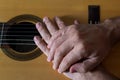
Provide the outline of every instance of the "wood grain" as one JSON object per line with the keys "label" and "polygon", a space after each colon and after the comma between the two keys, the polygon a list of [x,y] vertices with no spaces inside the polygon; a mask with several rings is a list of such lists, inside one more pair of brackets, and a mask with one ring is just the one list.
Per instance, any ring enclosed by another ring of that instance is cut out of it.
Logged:
{"label": "wood grain", "polygon": [[[118,16],[120,16],[120,0],[79,0],[0,0],[0,20],[1,22],[5,22],[14,17],[18,15],[25,14],[30,14],[38,16],[41,18],[45,17],[43,16],[48,16],[51,18],[53,18],[55,16],[59,16],[68,24],[72,24],[74,19],[76,19],[80,20],[81,23],[87,23],[88,18],[88,5],[100,5],[101,7],[101,21],[102,21],[107,18]],[[47,63],[45,55],[43,55],[33,60],[29,61],[24,61],[22,62],[13,60],[9,58],[0,50],[0,80],[69,80],[61,74],[58,74],[57,71],[52,70],[52,65],[49,63]],[[119,77],[120,77],[120,49],[120,45],[117,45],[111,52],[111,53],[104,62],[105,67],[112,73]]]}

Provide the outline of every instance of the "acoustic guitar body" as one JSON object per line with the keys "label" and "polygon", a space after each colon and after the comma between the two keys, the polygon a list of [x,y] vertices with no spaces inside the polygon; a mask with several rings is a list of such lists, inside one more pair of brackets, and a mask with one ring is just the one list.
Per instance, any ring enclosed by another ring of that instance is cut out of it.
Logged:
{"label": "acoustic guitar body", "polygon": [[[11,25],[15,24],[10,20],[12,19],[16,16],[21,15],[31,14],[30,15],[38,17],[40,19],[33,21],[28,19],[28,17],[26,18],[19,19],[19,21],[15,23],[17,23],[18,24],[22,22],[26,22],[34,24],[38,21],[42,21],[40,20],[45,16],[49,16],[47,17],[53,18],[54,16],[58,16],[62,18],[64,22],[68,24],[65,25],[72,24],[74,20],[75,19],[81,20],[79,21],[82,23],[88,23],[88,5],[99,5],[100,7],[100,13],[101,23],[104,19],[118,16],[120,16],[120,9],[119,11],[120,5],[120,1],[118,0],[111,1],[109,0],[31,0],[26,0],[22,1],[14,0],[1,0],[0,3],[0,22],[6,22],[10,24]],[[29,50],[24,51],[26,49],[24,47],[16,46],[17,47],[9,46],[7,44],[8,49],[7,49],[4,47],[0,49],[0,80],[70,80],[63,75],[52,69],[52,63],[48,63],[46,60],[47,58],[36,46],[34,49],[32,44]],[[119,77],[120,77],[120,46],[118,43],[112,50],[105,60],[104,59],[103,64],[106,68],[109,71],[113,74]],[[24,56],[32,53],[37,55],[34,57],[29,58],[27,57],[21,58],[14,56],[16,53],[18,57],[18,55],[21,54]],[[6,26],[9,28],[7,29],[8,31],[10,27],[14,27],[12,26]],[[18,20],[16,20],[14,18],[13,22]],[[13,56],[9,55],[9,53],[12,54]],[[20,50],[25,49],[22,51],[20,51]]]}

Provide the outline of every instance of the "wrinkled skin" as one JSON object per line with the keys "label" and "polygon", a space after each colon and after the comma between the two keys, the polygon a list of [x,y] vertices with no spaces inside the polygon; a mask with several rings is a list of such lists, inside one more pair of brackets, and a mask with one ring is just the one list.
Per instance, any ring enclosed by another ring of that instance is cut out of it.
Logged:
{"label": "wrinkled skin", "polygon": [[[101,62],[108,53],[109,49],[110,49],[109,40],[107,36],[105,31],[104,31],[97,27],[100,27],[96,25],[95,26],[93,25],[70,25],[70,26],[60,30],[55,33],[50,40],[48,46],[50,48],[50,52],[48,58],[49,61],[52,61],[52,59],[54,63],[53,66],[54,69],[58,69],[58,70],[60,73],[66,71],[70,66],[71,66],[71,67],[70,70],[72,72],[74,68],[79,68],[80,73],[81,72],[85,72],[88,71],[92,69]],[[86,59],[83,61],[78,63],[73,66],[72,66],[71,65],[75,63],[78,61],[83,60],[81,59]]]}
{"label": "wrinkled skin", "polygon": [[111,74],[102,67],[100,66],[91,71],[89,71],[85,73],[76,72],[74,73],[66,72],[62,73],[67,77],[73,80],[120,80],[118,78]]}
{"label": "wrinkled skin", "polygon": [[[57,26],[54,25],[51,20],[46,17],[43,20],[47,28],[41,23],[37,23],[36,26],[43,39],[42,40],[39,36],[35,36],[34,39],[34,40],[36,44],[48,57],[47,61],[52,61],[53,63],[53,68],[59,70],[57,71],[61,73],[64,72],[69,69],[68,75],[69,74],[73,74],[74,76],[78,75],[80,76],[78,72],[86,72],[91,70],[95,68],[104,58],[108,53],[111,47],[110,45],[109,36],[106,29],[105,29],[101,26],[105,26],[102,24],[95,25],[83,24],[79,24],[76,20],[74,24],[69,26],[65,26],[64,22],[62,21],[57,17],[55,19]],[[73,80],[78,80],[74,77],[75,79]],[[64,74],[67,76],[65,72]],[[76,72],[77,73],[74,73],[72,72]],[[85,80],[87,79],[82,79]]]}

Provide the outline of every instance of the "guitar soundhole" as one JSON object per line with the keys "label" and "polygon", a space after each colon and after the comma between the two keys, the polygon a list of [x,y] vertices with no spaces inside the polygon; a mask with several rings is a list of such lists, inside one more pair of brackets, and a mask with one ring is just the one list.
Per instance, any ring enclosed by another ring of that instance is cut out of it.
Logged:
{"label": "guitar soundhole", "polygon": [[36,47],[36,46],[33,40],[34,35],[39,35],[38,31],[36,29],[35,24],[34,24],[30,22],[22,22],[18,23],[16,25],[16,23],[11,26],[10,27],[7,31],[7,35],[9,35],[5,38],[9,40],[7,42],[12,49],[18,52],[24,53],[27,52],[34,50]]}

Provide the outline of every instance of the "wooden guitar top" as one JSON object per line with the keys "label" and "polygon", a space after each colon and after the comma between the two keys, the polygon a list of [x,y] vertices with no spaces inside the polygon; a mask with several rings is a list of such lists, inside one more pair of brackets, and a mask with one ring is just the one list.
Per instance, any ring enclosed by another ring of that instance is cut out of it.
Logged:
{"label": "wooden guitar top", "polygon": [[[1,0],[0,3],[0,22],[5,22],[14,17],[18,15],[26,14],[30,14],[38,16],[41,18],[45,17],[43,16],[48,16],[51,18],[55,17],[53,16],[58,16],[62,18],[67,24],[72,24],[74,19],[76,19],[80,20],[81,23],[87,23],[88,21],[88,5],[100,5],[101,11],[101,21],[102,21],[107,18],[115,17],[116,16],[120,16],[120,0]],[[70,80],[52,69],[52,63],[48,63],[46,60],[46,56],[42,54],[42,55],[32,60],[26,61],[17,61],[12,59],[5,55],[3,51],[0,48],[0,80]],[[120,77],[120,46],[119,44],[114,47],[109,56],[103,61],[103,65],[112,73],[119,77]]]}

